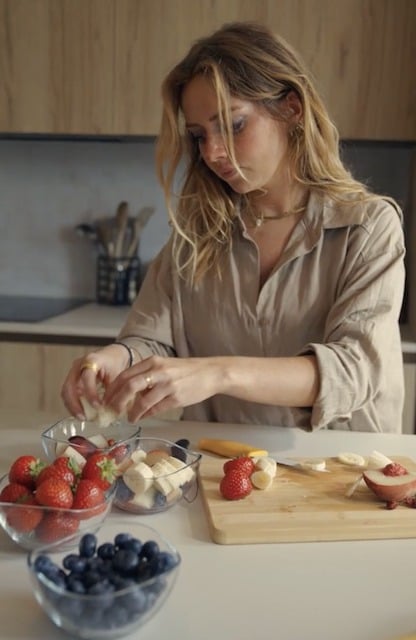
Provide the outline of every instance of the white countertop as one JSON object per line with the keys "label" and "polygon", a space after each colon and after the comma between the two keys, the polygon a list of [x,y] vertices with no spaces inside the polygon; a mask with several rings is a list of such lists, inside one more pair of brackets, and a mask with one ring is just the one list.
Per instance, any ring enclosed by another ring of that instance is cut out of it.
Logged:
{"label": "white countertop", "polygon": [[[416,631],[416,611],[414,603],[416,539],[239,545],[216,545],[211,541],[202,504],[198,498],[193,504],[182,503],[163,514],[140,517],[141,521],[156,528],[176,545],[182,556],[182,566],[173,592],[162,610],[137,633],[125,638],[147,640],[248,640],[252,638],[259,640],[393,640]],[[389,455],[402,454],[416,458],[416,436],[322,431],[311,434],[299,430],[270,427],[161,421],[153,419],[143,422],[145,433],[172,439],[188,437],[194,447],[201,436],[228,438],[250,442],[276,453],[314,456],[336,455],[341,449],[359,452],[365,455],[376,449]],[[0,582],[0,638],[10,640],[63,640],[64,634],[55,629],[40,609],[33,597],[25,564],[25,554],[0,533],[0,558],[3,578]],[[0,413],[0,471],[6,471],[11,460],[19,454],[40,452],[39,433],[55,416],[24,416]],[[110,516],[112,523],[127,514],[114,511]]]}

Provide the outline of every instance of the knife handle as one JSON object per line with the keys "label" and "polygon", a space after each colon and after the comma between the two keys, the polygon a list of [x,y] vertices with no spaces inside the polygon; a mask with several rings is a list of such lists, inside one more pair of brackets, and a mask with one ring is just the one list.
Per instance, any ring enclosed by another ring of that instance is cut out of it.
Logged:
{"label": "knife handle", "polygon": [[212,439],[201,439],[198,444],[199,448],[219,455],[225,457],[229,458],[241,456],[256,457],[267,456],[268,454],[267,450],[258,449],[248,444],[232,440]]}

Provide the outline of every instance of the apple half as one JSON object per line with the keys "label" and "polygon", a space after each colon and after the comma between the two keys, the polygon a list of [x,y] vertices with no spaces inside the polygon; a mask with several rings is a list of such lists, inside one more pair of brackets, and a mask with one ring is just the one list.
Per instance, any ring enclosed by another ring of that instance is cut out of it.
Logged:
{"label": "apple half", "polygon": [[408,473],[404,475],[396,476],[389,476],[384,474],[382,470],[378,469],[371,469],[363,472],[363,477],[366,484],[373,493],[382,500],[387,502],[398,503],[416,494],[416,473]]}

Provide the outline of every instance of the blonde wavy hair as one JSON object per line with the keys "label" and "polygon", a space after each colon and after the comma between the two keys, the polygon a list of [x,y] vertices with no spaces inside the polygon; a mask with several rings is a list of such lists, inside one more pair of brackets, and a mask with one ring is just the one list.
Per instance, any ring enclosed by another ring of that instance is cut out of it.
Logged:
{"label": "blonde wavy hair", "polygon": [[[196,74],[203,74],[210,79],[217,95],[219,123],[226,150],[231,162],[238,169],[234,151],[230,102],[230,97],[234,96],[261,105],[272,117],[284,119],[281,100],[294,90],[303,106],[302,126],[294,129],[288,136],[289,152],[295,179],[302,184],[329,194],[335,199],[344,200],[368,199],[374,197],[363,184],[355,180],[342,163],[339,151],[339,136],[302,60],[290,45],[262,25],[244,22],[227,24],[209,36],[196,41],[187,54],[167,75],[162,85],[163,110],[160,134],[157,141],[156,162],[159,179],[163,188],[173,232],[173,257],[179,273],[190,283],[196,283],[213,267],[221,274],[221,257],[230,249],[235,220],[240,210],[250,202],[250,195],[237,194],[208,168],[200,156],[198,145],[186,130],[181,105],[183,89]],[[184,170],[177,194],[175,189],[179,168]]]}

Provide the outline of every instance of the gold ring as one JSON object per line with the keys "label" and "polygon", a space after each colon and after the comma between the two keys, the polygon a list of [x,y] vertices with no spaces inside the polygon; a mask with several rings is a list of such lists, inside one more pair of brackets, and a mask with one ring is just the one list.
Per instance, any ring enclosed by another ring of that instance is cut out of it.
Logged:
{"label": "gold ring", "polygon": [[86,369],[90,369],[96,373],[98,372],[99,368],[97,364],[92,362],[86,362],[82,364],[80,370],[81,372]]}
{"label": "gold ring", "polygon": [[153,383],[153,379],[151,375],[145,377],[145,381],[147,386],[146,387],[147,390],[151,390],[152,389],[154,385]]}

